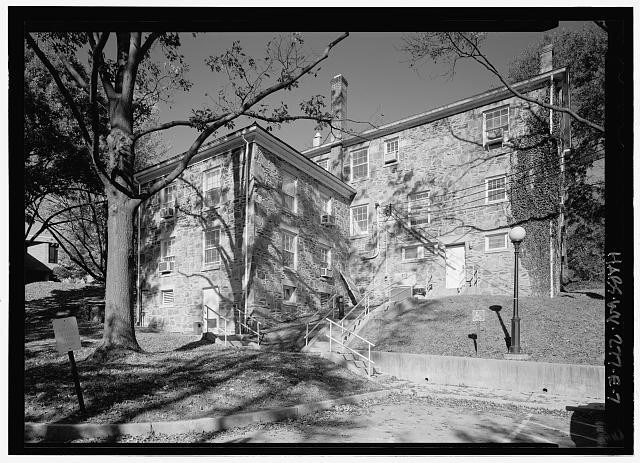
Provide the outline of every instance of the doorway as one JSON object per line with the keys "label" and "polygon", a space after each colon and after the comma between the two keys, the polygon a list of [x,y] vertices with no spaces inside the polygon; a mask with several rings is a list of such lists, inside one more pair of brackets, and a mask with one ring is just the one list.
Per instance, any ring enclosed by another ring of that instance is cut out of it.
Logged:
{"label": "doorway", "polygon": [[445,255],[446,277],[446,288],[459,288],[463,284],[465,277],[465,243],[447,246],[446,247]]}

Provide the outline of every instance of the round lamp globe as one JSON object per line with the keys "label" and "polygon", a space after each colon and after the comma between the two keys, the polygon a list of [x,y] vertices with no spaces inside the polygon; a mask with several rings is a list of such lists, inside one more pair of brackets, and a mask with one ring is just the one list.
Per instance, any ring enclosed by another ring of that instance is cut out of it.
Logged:
{"label": "round lamp globe", "polygon": [[509,237],[512,242],[517,243],[523,241],[526,235],[525,229],[519,226],[516,226],[509,231]]}

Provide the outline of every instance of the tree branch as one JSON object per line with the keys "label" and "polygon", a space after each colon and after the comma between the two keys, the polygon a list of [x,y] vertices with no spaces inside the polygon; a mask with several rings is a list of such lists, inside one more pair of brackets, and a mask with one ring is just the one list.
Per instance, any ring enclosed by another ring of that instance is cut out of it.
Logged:
{"label": "tree branch", "polygon": [[[544,108],[568,114],[576,120],[604,134],[605,130],[604,127],[599,125],[580,116],[569,108],[546,103],[535,98],[529,97],[519,92],[508,82],[479,49],[476,44],[462,33],[459,33],[461,37],[470,44],[477,54],[477,55],[467,53],[462,51],[466,56],[471,58],[480,64],[497,77],[510,92],[515,96],[523,100],[540,106]],[[454,41],[448,33],[447,36],[455,47]]]}
{"label": "tree branch", "polygon": [[146,39],[143,44],[140,48],[140,60],[143,60],[153,44],[163,33],[164,32],[152,32]]}
{"label": "tree branch", "polygon": [[100,56],[109,36],[108,31],[101,34],[98,44],[92,48],[92,65],[90,81],[90,99],[92,123],[93,141],[91,148],[91,159],[94,167],[101,181],[105,187],[108,183],[115,183],[109,181],[109,177],[100,164],[99,155],[99,120],[97,104],[97,87],[99,60],[97,56]]}
{"label": "tree branch", "polygon": [[[117,95],[113,86],[110,81],[110,77],[107,72],[104,65],[104,60],[102,51],[97,55],[98,61],[98,69],[100,73],[103,88],[108,99],[111,101],[116,99],[118,95]],[[92,33],[87,33],[88,40],[90,44],[92,49],[96,48],[96,40]]]}
{"label": "tree branch", "polygon": [[91,147],[93,142],[90,136],[81,114],[70,93],[62,81],[58,72],[39,47],[35,41],[28,32],[25,32],[26,41],[36,54],[41,61],[49,71],[57,85],[65,100],[69,106],[79,126],[81,134],[88,146]]}

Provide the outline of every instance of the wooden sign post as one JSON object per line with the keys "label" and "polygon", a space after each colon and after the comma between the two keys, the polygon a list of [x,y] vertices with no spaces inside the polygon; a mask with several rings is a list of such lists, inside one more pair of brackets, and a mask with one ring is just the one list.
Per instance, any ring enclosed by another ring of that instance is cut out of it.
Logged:
{"label": "wooden sign post", "polygon": [[56,343],[56,347],[59,353],[68,353],[70,363],[80,410],[84,415],[85,411],[84,402],[75,361],[73,351],[81,348],[81,342],[76,317],[67,317],[52,320]]}

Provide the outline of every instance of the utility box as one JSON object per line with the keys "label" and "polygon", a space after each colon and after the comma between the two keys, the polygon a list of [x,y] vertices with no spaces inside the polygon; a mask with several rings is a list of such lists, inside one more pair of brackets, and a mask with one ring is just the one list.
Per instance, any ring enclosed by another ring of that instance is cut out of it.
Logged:
{"label": "utility box", "polygon": [[339,294],[336,298],[336,303],[338,310],[338,318],[341,319],[344,317],[344,296],[340,295]]}
{"label": "utility box", "polygon": [[197,335],[202,334],[203,328],[203,322],[194,322],[193,325],[193,333]]}

